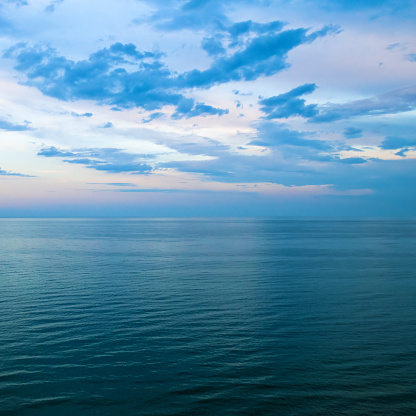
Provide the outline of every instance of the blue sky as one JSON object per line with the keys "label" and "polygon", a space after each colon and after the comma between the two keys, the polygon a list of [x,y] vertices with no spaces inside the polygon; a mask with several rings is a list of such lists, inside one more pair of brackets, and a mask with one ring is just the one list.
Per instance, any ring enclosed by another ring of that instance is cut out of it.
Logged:
{"label": "blue sky", "polygon": [[401,217],[416,216],[416,33],[416,4],[409,0],[348,1],[344,0],[159,0],[145,1],[131,0],[1,0],[0,5],[0,216],[275,216],[334,216]]}

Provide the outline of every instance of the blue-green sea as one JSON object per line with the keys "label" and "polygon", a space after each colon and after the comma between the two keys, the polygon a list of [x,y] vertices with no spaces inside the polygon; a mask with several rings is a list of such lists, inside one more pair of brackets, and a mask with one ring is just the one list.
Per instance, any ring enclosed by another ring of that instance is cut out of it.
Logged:
{"label": "blue-green sea", "polygon": [[39,219],[2,219],[0,223],[0,415],[294,415],[400,415],[416,415],[416,220],[218,219],[87,219],[83,220]]}

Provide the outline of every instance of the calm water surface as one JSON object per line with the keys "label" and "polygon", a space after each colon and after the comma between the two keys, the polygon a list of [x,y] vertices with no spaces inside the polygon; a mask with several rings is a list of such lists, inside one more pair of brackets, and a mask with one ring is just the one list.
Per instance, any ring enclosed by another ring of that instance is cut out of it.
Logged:
{"label": "calm water surface", "polygon": [[383,415],[416,415],[416,221],[348,221],[215,219],[211,220],[0,220],[0,414],[5,415]]}

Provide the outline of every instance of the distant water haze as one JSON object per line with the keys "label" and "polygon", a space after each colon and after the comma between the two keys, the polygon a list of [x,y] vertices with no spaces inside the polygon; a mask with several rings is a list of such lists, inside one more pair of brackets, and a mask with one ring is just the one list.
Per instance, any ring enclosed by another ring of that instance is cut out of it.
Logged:
{"label": "distant water haze", "polygon": [[416,221],[362,220],[292,220],[252,219],[86,220],[0,219],[0,407],[2,415],[344,415],[416,415]]}

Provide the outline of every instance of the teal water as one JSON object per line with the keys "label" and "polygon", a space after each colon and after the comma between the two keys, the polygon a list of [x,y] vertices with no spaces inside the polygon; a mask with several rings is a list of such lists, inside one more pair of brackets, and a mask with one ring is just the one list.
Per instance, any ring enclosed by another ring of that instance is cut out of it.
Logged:
{"label": "teal water", "polygon": [[0,414],[5,415],[369,415],[416,415],[416,221],[344,221],[233,219],[199,220],[0,220]]}

